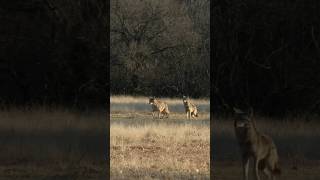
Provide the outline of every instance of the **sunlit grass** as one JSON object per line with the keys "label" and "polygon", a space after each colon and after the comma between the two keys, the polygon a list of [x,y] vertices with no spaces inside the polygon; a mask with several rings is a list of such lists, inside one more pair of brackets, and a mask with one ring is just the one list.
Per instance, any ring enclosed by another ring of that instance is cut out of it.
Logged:
{"label": "sunlit grass", "polygon": [[[209,179],[210,176],[209,171],[210,167],[209,163],[210,155],[210,125],[208,112],[202,112],[197,119],[190,120],[186,120],[186,116],[184,113],[172,111],[168,119],[153,119],[150,110],[150,105],[145,106],[136,111],[129,111],[126,109],[120,109],[130,103],[130,106],[138,106],[143,102],[148,101],[148,97],[138,97],[138,98],[123,96],[125,97],[112,97],[111,102],[111,107],[118,105],[117,110],[111,111],[110,143],[111,161],[111,178],[118,179]],[[170,109],[170,103],[183,107],[182,100],[174,99],[166,99]],[[203,101],[208,105],[209,101]]]}

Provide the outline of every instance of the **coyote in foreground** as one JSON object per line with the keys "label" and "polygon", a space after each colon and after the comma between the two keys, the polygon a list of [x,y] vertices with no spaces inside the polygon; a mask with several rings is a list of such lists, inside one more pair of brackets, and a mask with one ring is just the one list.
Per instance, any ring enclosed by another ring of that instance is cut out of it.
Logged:
{"label": "coyote in foreground", "polygon": [[170,114],[167,103],[161,101],[156,99],[155,97],[150,97],[149,100],[149,104],[151,104],[152,108],[152,115],[154,119],[155,115],[155,112],[158,112],[158,118],[160,118],[160,114],[163,114],[163,118],[165,114],[167,119],[169,116],[169,112]]}
{"label": "coyote in foreground", "polygon": [[256,180],[260,180],[258,172],[259,170],[263,170],[264,174],[270,179],[275,179],[275,175],[280,175],[281,171],[279,167],[277,150],[274,143],[270,137],[257,131],[255,121],[252,116],[253,116],[252,108],[249,114],[245,113],[238,109],[234,108],[235,113],[237,117],[234,122],[235,133],[239,144],[242,156],[243,170],[243,179],[248,180],[249,162],[249,158],[253,156],[254,162],[254,168],[255,176]]}
{"label": "coyote in foreground", "polygon": [[183,102],[185,109],[185,110],[187,114],[187,119],[190,119],[190,117],[195,118],[193,117],[198,117],[198,113],[197,108],[194,104],[189,101],[189,100],[190,99],[185,96],[183,96]]}

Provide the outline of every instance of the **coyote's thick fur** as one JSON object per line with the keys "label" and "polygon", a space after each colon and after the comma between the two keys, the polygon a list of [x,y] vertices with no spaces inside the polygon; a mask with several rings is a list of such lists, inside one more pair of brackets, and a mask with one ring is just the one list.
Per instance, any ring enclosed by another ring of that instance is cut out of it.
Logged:
{"label": "coyote's thick fur", "polygon": [[150,97],[149,100],[149,104],[151,104],[152,108],[152,115],[154,119],[155,115],[155,112],[158,112],[158,118],[160,118],[160,114],[163,114],[163,118],[165,114],[167,119],[169,116],[169,112],[170,114],[167,103],[161,101],[156,99],[155,97]]}
{"label": "coyote's thick fur", "polygon": [[236,116],[234,123],[235,132],[240,148],[242,156],[243,170],[243,179],[248,180],[249,163],[249,159],[252,157],[254,161],[254,168],[255,176],[256,180],[260,180],[258,172],[259,170],[263,170],[264,174],[270,179],[275,179],[275,175],[280,175],[281,171],[279,167],[278,159],[278,155],[276,147],[274,143],[270,137],[257,131],[255,121],[252,114],[253,114],[252,109],[249,114],[245,113],[238,109],[234,108]]}
{"label": "coyote's thick fur", "polygon": [[198,117],[198,112],[197,108],[194,104],[189,101],[189,100],[190,99],[185,96],[183,96],[183,102],[185,109],[185,110],[187,114],[187,119],[190,119],[190,117],[195,118],[193,117]]}

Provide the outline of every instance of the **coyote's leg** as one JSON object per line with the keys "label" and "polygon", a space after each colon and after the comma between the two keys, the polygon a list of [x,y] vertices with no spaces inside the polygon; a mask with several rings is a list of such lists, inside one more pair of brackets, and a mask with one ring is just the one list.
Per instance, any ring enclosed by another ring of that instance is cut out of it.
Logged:
{"label": "coyote's leg", "polygon": [[161,114],[159,110],[158,112],[158,117],[160,120],[160,114]]}
{"label": "coyote's leg", "polygon": [[152,114],[153,120],[155,117],[155,112],[153,110]]}
{"label": "coyote's leg", "polygon": [[254,166],[255,178],[256,180],[260,180],[259,173],[258,175],[259,170],[258,167],[259,163],[259,159],[256,157],[254,157]]}
{"label": "coyote's leg", "polygon": [[163,119],[164,117],[163,111],[161,114],[160,112],[160,119]]}
{"label": "coyote's leg", "polygon": [[188,120],[189,117],[189,115],[188,117],[189,113],[187,110],[186,115]]}
{"label": "coyote's leg", "polygon": [[249,158],[247,156],[243,156],[242,160],[243,166],[243,180],[248,180],[249,166]]}
{"label": "coyote's leg", "polygon": [[196,113],[192,112],[192,118],[195,118],[195,114]]}

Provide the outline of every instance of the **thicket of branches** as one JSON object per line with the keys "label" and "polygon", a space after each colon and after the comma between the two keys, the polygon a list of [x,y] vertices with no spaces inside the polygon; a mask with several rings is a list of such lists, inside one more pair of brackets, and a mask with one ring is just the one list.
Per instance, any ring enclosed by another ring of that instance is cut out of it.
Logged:
{"label": "thicket of branches", "polygon": [[209,97],[210,93],[210,60],[209,56],[210,48],[210,31],[209,27],[210,11],[209,0],[191,1],[193,0],[165,0],[161,1],[155,0],[111,0],[110,19],[111,40],[110,45],[111,49],[110,62],[110,88],[111,94],[124,94],[143,95],[166,96],[180,96],[184,94],[195,97]]}
{"label": "thicket of branches", "polygon": [[106,100],[106,87],[107,61],[106,57],[107,43],[107,36],[106,32],[107,24],[107,9],[105,0],[74,0],[70,1],[60,0],[29,0],[31,1],[19,0],[10,1],[0,0],[0,17],[1,21],[0,32],[0,77],[1,85],[0,92],[1,102],[4,104],[28,104],[32,103],[51,104],[57,104],[81,106],[100,106],[104,104]]}
{"label": "thicket of branches", "polygon": [[229,1],[219,0],[213,2],[213,38],[214,48],[212,46],[214,63],[213,70],[213,107],[216,112],[221,112],[231,106],[236,105],[244,107],[253,106],[256,110],[269,115],[284,115],[288,113],[319,113],[320,93],[320,17],[320,2],[315,0],[311,1],[290,1],[264,0],[260,1],[250,0],[233,0]]}

